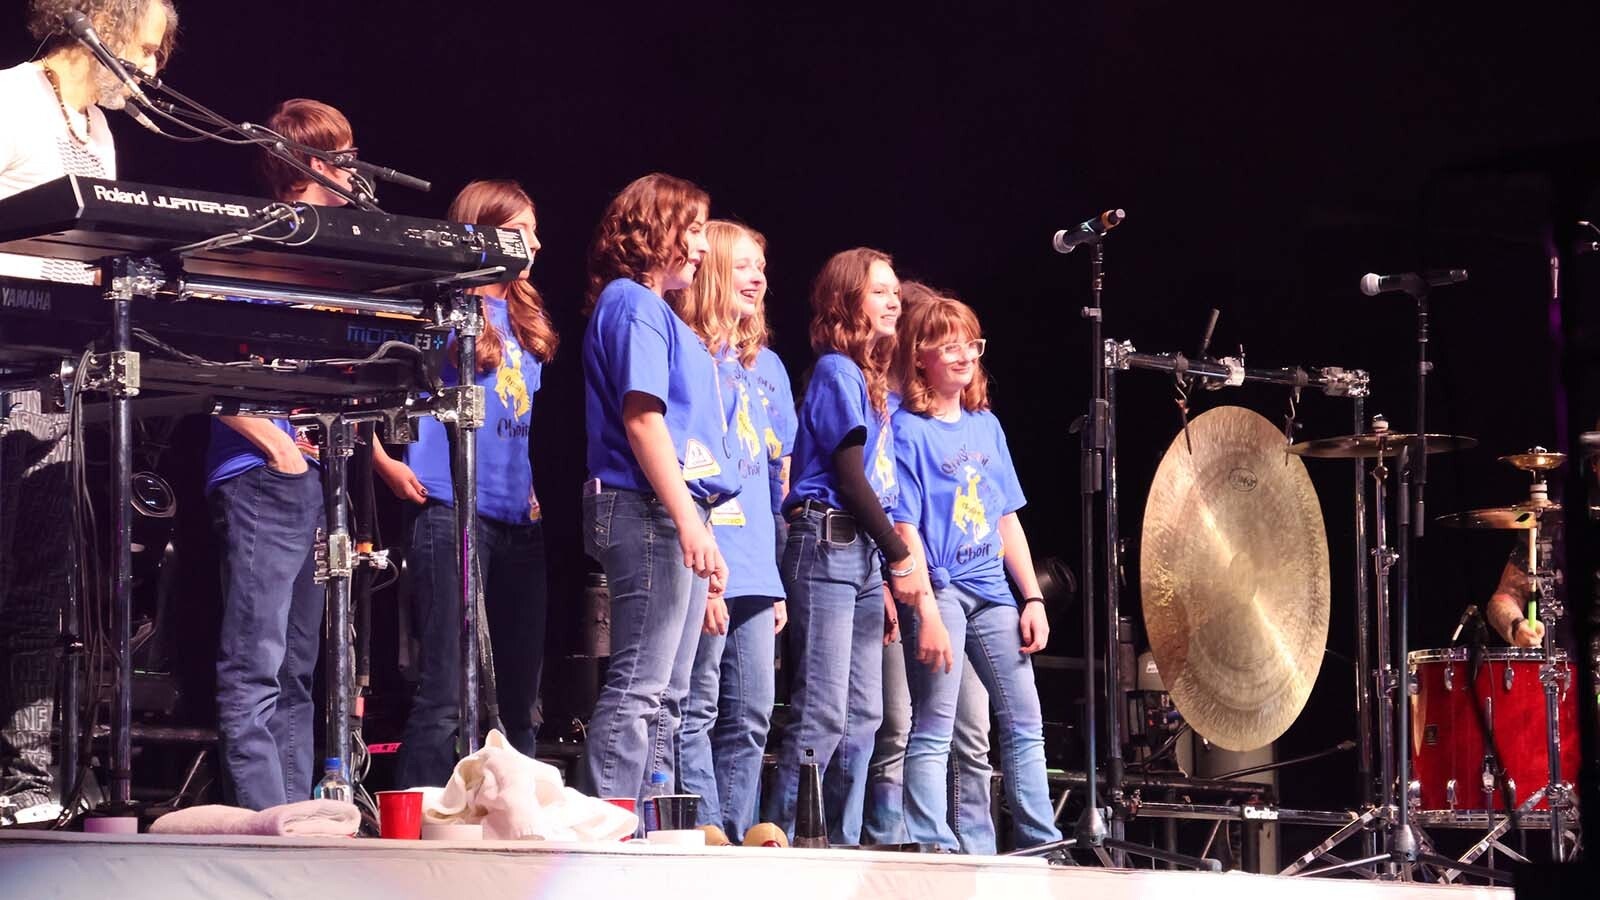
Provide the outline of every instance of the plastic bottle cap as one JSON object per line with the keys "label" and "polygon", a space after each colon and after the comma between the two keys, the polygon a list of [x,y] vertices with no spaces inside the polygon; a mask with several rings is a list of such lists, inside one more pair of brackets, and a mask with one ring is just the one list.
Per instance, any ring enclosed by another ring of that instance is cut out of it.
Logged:
{"label": "plastic bottle cap", "polygon": [[668,777],[666,773],[657,771],[651,774],[651,784],[664,784],[668,782]]}
{"label": "plastic bottle cap", "polygon": [[325,769],[335,769],[342,770],[342,761],[337,757],[325,759],[324,765]]}

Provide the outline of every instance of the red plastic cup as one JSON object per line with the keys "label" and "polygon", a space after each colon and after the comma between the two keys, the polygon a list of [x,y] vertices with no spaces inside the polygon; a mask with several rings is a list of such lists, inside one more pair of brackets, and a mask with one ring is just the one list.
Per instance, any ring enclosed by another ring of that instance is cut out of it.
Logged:
{"label": "red plastic cup", "polygon": [[[631,813],[637,813],[635,798],[627,797],[612,797],[608,798],[602,798],[604,802],[617,806]],[[632,839],[634,835],[626,835],[620,840],[627,841]]]}
{"label": "red plastic cup", "polygon": [[382,791],[377,793],[381,838],[392,839],[419,840],[422,818],[422,791]]}

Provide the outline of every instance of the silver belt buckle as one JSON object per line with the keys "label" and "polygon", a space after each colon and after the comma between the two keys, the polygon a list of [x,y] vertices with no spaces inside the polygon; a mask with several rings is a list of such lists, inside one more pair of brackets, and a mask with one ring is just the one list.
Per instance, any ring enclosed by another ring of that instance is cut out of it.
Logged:
{"label": "silver belt buckle", "polygon": [[855,543],[859,527],[853,522],[853,531],[851,539],[847,541],[836,540],[833,533],[833,524],[836,517],[843,518],[849,515],[839,510],[830,509],[824,512],[822,532],[824,541],[835,546],[849,546]]}
{"label": "silver belt buckle", "polygon": [[596,478],[591,478],[583,483],[582,490],[582,496],[585,497],[597,496],[602,490],[602,485],[600,479]]}

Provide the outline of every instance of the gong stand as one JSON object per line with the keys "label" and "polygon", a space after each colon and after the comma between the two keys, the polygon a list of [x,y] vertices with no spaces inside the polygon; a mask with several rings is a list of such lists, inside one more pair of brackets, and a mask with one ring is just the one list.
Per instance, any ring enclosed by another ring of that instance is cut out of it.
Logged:
{"label": "gong stand", "polygon": [[[1182,384],[1198,382],[1211,389],[1254,383],[1289,387],[1297,398],[1302,389],[1316,390],[1327,396],[1350,398],[1357,430],[1363,424],[1365,399],[1370,395],[1370,375],[1364,370],[1337,367],[1269,369],[1246,367],[1241,357],[1189,359],[1180,353],[1154,354],[1137,352],[1130,342],[1107,340],[1104,344],[1104,365],[1114,402],[1116,371],[1139,370],[1167,373]],[[1373,789],[1374,744],[1371,725],[1372,694],[1369,682],[1362,674],[1370,669],[1369,588],[1366,564],[1365,500],[1366,460],[1353,459],[1354,481],[1353,506],[1356,529],[1355,585],[1357,608],[1357,660],[1355,707],[1358,723],[1360,781],[1364,801],[1371,802]],[[1108,476],[1106,547],[1109,571],[1120,571],[1120,544],[1116,530],[1115,457],[1113,444],[1106,463]],[[1113,739],[1112,758],[1108,790],[1120,809],[1122,794],[1120,788],[1121,758]],[[1117,620],[1120,589],[1115,579],[1108,579],[1107,598],[1112,621]],[[1216,320],[1211,318],[1200,350],[1203,356]],[[1116,660],[1107,662],[1110,683],[1117,683]],[[1110,426],[1115,428],[1115,403],[1111,403]],[[1115,730],[1117,709],[1111,709],[1111,728]],[[1286,445],[1293,435],[1286,434]]]}
{"label": "gong stand", "polygon": [[[1214,859],[1191,856],[1125,840],[1125,823],[1128,813],[1122,787],[1123,765],[1120,743],[1120,703],[1112,696],[1120,683],[1116,647],[1119,616],[1119,583],[1120,562],[1115,439],[1115,371],[1135,368],[1168,372],[1186,384],[1196,377],[1209,384],[1236,386],[1247,381],[1280,384],[1297,390],[1313,386],[1331,395],[1357,397],[1357,422],[1360,418],[1360,398],[1366,397],[1369,379],[1365,371],[1324,368],[1312,374],[1302,369],[1248,370],[1240,358],[1187,360],[1182,354],[1138,354],[1130,343],[1107,340],[1103,335],[1104,235],[1091,245],[1091,304],[1080,312],[1091,323],[1091,398],[1087,414],[1077,423],[1081,444],[1081,537],[1084,596],[1083,609],[1084,707],[1087,770],[1085,807],[1070,838],[1019,851],[1017,855],[1057,857],[1072,849],[1090,849],[1103,864],[1125,866],[1128,853],[1179,866],[1220,871],[1221,863]],[[1109,744],[1105,772],[1110,815],[1101,808],[1098,795],[1099,765],[1096,730],[1095,613],[1092,595],[1097,557],[1095,530],[1096,496],[1101,494],[1105,575],[1107,649],[1104,668],[1107,686],[1106,729]],[[1199,353],[1203,358],[1216,320],[1214,312]],[[1361,482],[1365,475],[1358,474],[1358,511]]]}

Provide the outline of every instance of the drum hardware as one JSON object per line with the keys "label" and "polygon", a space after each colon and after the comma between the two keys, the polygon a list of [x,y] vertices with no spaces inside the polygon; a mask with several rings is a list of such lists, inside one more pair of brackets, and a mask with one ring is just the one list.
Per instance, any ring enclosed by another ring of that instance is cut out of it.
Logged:
{"label": "drum hardware", "polygon": [[[1436,868],[1443,866],[1491,880],[1504,880],[1505,873],[1435,854],[1427,834],[1411,823],[1415,813],[1423,812],[1423,787],[1421,780],[1410,776],[1410,724],[1406,713],[1419,689],[1408,664],[1397,664],[1398,651],[1405,647],[1390,640],[1396,628],[1404,629],[1407,594],[1403,589],[1398,604],[1392,606],[1389,577],[1394,567],[1405,562],[1403,553],[1412,535],[1406,526],[1413,506],[1407,502],[1407,479],[1400,478],[1397,511],[1401,547],[1390,547],[1386,515],[1389,504],[1390,459],[1402,474],[1407,471],[1413,448],[1422,443],[1429,454],[1473,447],[1477,441],[1468,437],[1430,434],[1422,441],[1416,435],[1393,433],[1382,415],[1374,416],[1369,431],[1361,434],[1299,443],[1288,448],[1292,454],[1317,458],[1374,460],[1371,474],[1374,509],[1372,561],[1376,657],[1372,672],[1378,695],[1378,768],[1376,790],[1371,803],[1355,820],[1345,825],[1282,871],[1286,875],[1334,874],[1386,863],[1383,875],[1390,878],[1409,877],[1409,867],[1422,862]],[[1356,835],[1370,832],[1379,828],[1385,833],[1385,850],[1354,861],[1344,861],[1330,855],[1334,848]],[[1333,864],[1316,870],[1309,867],[1325,858]],[[1367,526],[1363,521],[1357,529],[1358,546]],[[1399,606],[1398,622],[1391,622],[1390,612]],[[1401,585],[1404,589],[1407,573],[1402,564]],[[1404,785],[1404,795],[1396,797],[1396,787]],[[1369,720],[1361,719],[1362,729],[1371,728]],[[1404,747],[1395,736],[1406,735]]]}

